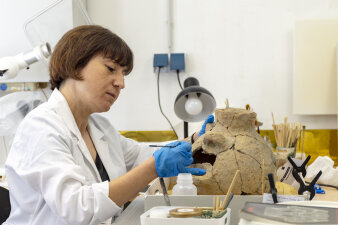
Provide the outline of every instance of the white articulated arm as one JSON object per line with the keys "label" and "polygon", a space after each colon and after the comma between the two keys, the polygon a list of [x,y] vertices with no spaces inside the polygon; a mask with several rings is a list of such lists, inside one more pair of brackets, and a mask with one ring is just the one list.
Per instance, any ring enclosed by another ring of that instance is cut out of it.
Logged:
{"label": "white articulated arm", "polygon": [[17,75],[19,71],[38,61],[45,59],[47,59],[51,54],[51,49],[49,44],[47,43],[40,45],[36,46],[33,50],[23,53],[21,53],[15,56],[9,56],[1,58],[0,59],[0,80],[5,80],[13,78]]}

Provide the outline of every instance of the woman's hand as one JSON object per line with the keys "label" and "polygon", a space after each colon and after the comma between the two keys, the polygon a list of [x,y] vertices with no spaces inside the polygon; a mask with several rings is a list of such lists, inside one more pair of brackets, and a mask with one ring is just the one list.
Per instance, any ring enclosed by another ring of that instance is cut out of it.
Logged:
{"label": "woman's hand", "polygon": [[170,143],[166,146],[177,146],[175,147],[163,147],[155,152],[154,152],[153,156],[155,157],[155,166],[158,177],[169,177],[176,176],[180,173],[190,173],[193,175],[203,175],[207,172],[203,169],[195,168],[185,168],[190,166],[193,161],[191,149],[191,144],[184,141],[178,141],[176,142]]}

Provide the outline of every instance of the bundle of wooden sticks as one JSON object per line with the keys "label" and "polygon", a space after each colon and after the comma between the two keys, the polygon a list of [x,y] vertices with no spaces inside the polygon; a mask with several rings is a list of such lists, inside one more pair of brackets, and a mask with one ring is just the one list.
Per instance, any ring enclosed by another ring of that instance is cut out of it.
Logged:
{"label": "bundle of wooden sticks", "polygon": [[288,119],[286,116],[284,119],[284,123],[276,124],[274,118],[273,114],[272,112],[273,125],[274,133],[276,141],[277,146],[286,148],[295,147],[300,136],[300,133],[302,129],[302,127],[301,123],[295,122],[291,123],[287,121]]}
{"label": "bundle of wooden sticks", "polygon": [[230,201],[232,200],[228,198],[232,195],[232,190],[234,186],[236,179],[240,171],[241,170],[236,170],[236,172],[228,189],[227,194],[223,202],[220,201],[220,196],[214,196],[213,201],[213,211],[215,211],[217,212],[221,210],[225,210],[226,209],[225,206],[226,206],[228,201]]}

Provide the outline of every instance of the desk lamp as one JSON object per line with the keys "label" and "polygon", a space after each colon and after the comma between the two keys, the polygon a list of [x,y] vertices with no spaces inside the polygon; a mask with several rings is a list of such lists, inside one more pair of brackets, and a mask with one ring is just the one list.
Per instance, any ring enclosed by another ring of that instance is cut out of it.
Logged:
{"label": "desk lamp", "polygon": [[184,82],[184,88],[177,96],[175,101],[174,108],[175,113],[178,117],[184,121],[184,138],[188,137],[188,122],[197,122],[205,120],[209,114],[213,113],[216,107],[216,102],[214,98],[210,92],[206,89],[200,86],[199,87],[199,82],[196,78],[192,77],[188,77]]}
{"label": "desk lamp", "polygon": [[11,56],[0,58],[0,79],[4,79],[5,80],[10,79],[15,77],[21,69],[28,68],[28,66],[38,61],[45,60],[51,55],[51,48],[48,42],[37,46],[32,50],[27,52],[21,53],[15,56]]}

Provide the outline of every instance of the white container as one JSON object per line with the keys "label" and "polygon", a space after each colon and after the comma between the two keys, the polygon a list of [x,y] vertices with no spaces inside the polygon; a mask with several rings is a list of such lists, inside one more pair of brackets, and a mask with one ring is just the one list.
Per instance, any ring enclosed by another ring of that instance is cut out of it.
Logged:
{"label": "white container", "polygon": [[229,225],[230,223],[230,219],[231,209],[227,207],[227,211],[226,213],[223,217],[219,218],[212,218],[208,219],[204,218],[196,218],[192,217],[184,218],[176,218],[172,217],[168,218],[159,218],[155,216],[156,218],[149,217],[152,211],[156,211],[157,216],[159,214],[163,215],[165,213],[158,213],[158,211],[164,211],[169,217],[169,210],[176,208],[182,208],[182,206],[158,206],[152,208],[144,213],[140,216],[141,224],[142,225]]}
{"label": "white container", "polygon": [[193,183],[193,179],[191,174],[189,173],[180,173],[177,178],[177,184],[173,187],[172,194],[175,195],[197,195],[197,189],[195,185]]}
{"label": "white container", "polygon": [[[196,207],[212,207],[213,199],[214,195],[199,195],[195,196],[191,195],[186,196],[176,195],[169,195],[169,197],[171,204],[177,206]],[[166,206],[166,203],[162,195],[156,194],[162,192],[161,186],[158,177],[151,185],[148,189],[144,195],[144,211],[150,210],[152,208],[158,206]],[[231,224],[238,224],[239,220],[239,212],[244,206],[246,202],[262,202],[262,195],[234,195],[233,199],[228,207],[231,208]],[[163,178],[167,188],[174,183],[176,183],[176,179],[172,177],[168,178]],[[224,201],[225,196],[221,196],[221,200]],[[163,225],[162,223],[158,225]]]}

